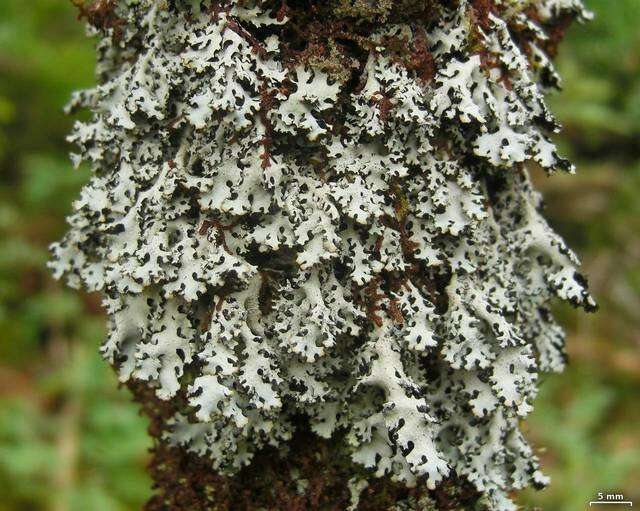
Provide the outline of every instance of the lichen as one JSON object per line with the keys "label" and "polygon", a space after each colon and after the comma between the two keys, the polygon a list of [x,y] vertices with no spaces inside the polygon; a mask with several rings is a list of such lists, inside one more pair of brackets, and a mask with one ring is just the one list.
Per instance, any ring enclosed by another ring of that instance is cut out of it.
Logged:
{"label": "lichen", "polygon": [[160,429],[166,443],[204,458],[217,473],[233,477],[267,446],[287,446],[303,416],[316,436],[337,441],[343,453],[371,479],[390,478],[409,487],[435,489],[454,475],[472,484],[494,510],[512,510],[511,490],[546,484],[536,458],[517,426],[531,410],[539,373],[564,368],[564,335],[548,311],[554,296],[591,310],[594,306],[575,256],[542,217],[540,197],[529,182],[530,167],[573,172],[548,137],[559,128],[545,104],[543,92],[559,83],[550,58],[568,19],[589,17],[578,0],[464,0],[431,2],[297,1],[102,0],[82,7],[81,13],[101,36],[98,46],[98,87],[75,94],[68,109],[89,108],[94,116],[77,124],[70,139],[79,148],[72,160],[89,164],[95,173],[75,203],[68,234],[52,248],[54,274],[74,286],[102,292],[111,327],[101,351],[125,382],[143,382],[173,409]]}

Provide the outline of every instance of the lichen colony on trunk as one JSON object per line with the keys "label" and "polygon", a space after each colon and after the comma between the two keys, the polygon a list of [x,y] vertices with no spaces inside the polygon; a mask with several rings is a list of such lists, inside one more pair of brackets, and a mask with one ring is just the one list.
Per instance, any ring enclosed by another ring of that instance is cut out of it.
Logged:
{"label": "lichen colony on trunk", "polygon": [[540,197],[530,184],[528,167],[573,172],[548,137],[559,128],[544,104],[544,93],[559,83],[550,59],[569,21],[588,17],[579,0],[337,0],[321,2],[306,0],[97,0],[80,8],[98,35],[98,87],[75,94],[69,109],[88,108],[94,113],[90,121],[77,123],[70,139],[80,148],[72,160],[90,164],[95,174],[74,205],[68,234],[53,247],[55,274],[74,286],[102,292],[111,328],[101,351],[125,383],[150,389],[172,411],[155,416],[165,447],[200,457],[219,477],[233,477],[265,449],[284,448],[305,424],[309,443],[332,441],[353,467],[352,490],[383,477],[405,487],[439,488],[444,481],[464,480],[495,510],[513,509],[509,491],[547,482],[517,423],[530,412],[539,373],[564,368],[563,334],[547,308],[554,295],[591,310],[594,306],[573,254],[540,215]]}

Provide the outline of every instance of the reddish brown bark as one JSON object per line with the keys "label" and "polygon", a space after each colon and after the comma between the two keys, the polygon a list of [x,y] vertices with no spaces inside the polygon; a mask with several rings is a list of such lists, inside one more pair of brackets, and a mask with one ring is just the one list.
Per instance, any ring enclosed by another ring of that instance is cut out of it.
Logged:
{"label": "reddish brown bark", "polygon": [[[345,452],[343,438],[325,440],[312,433],[301,418],[299,430],[284,450],[269,448],[258,453],[251,464],[233,477],[221,476],[212,469],[211,461],[188,452],[184,449],[170,446],[161,440],[167,420],[175,411],[173,403],[158,401],[153,391],[142,383],[129,384],[134,397],[150,420],[149,432],[154,441],[149,469],[153,482],[154,495],[143,508],[147,511],[346,511],[351,503],[349,480],[355,475],[369,476],[371,484],[362,492],[358,511],[394,511],[398,509],[429,511],[476,510],[478,495],[466,481],[452,479],[435,491],[429,491],[424,483],[410,489],[401,483],[396,483],[387,478],[375,478],[351,462]],[[422,501],[421,507],[414,507],[416,501]],[[407,507],[397,508],[403,502]]]}

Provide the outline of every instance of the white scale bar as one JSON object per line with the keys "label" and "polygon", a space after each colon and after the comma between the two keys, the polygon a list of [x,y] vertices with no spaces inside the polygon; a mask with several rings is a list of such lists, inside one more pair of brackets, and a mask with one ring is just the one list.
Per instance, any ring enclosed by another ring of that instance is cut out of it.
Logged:
{"label": "white scale bar", "polygon": [[629,501],[590,501],[589,504],[590,507],[594,505],[607,504],[613,504],[628,505],[631,507],[633,506],[633,502]]}

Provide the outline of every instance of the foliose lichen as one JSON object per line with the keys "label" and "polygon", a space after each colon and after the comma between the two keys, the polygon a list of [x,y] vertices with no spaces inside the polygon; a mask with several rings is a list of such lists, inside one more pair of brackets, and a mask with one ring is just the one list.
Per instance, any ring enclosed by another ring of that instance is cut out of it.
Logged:
{"label": "foliose lichen", "polygon": [[98,87],[75,94],[68,109],[90,108],[92,119],[77,123],[70,139],[79,148],[73,162],[90,164],[94,174],[74,205],[67,236],[53,246],[53,271],[72,286],[102,292],[111,327],[101,352],[124,380],[145,381],[160,399],[179,402],[164,440],[208,459],[219,474],[234,474],[263,447],[286,444],[293,435],[297,416],[305,416],[318,436],[331,439],[339,430],[344,450],[373,477],[388,475],[409,486],[423,483],[432,489],[452,474],[470,481],[495,510],[514,510],[509,491],[548,482],[517,424],[531,411],[539,373],[563,370],[565,336],[550,314],[549,303],[555,296],[588,309],[594,308],[575,256],[541,216],[541,199],[530,183],[528,167],[574,172],[548,137],[560,128],[544,103],[544,93],[560,82],[550,59],[569,20],[589,17],[579,0],[282,1],[278,0],[100,0],[81,7],[98,39]]}

